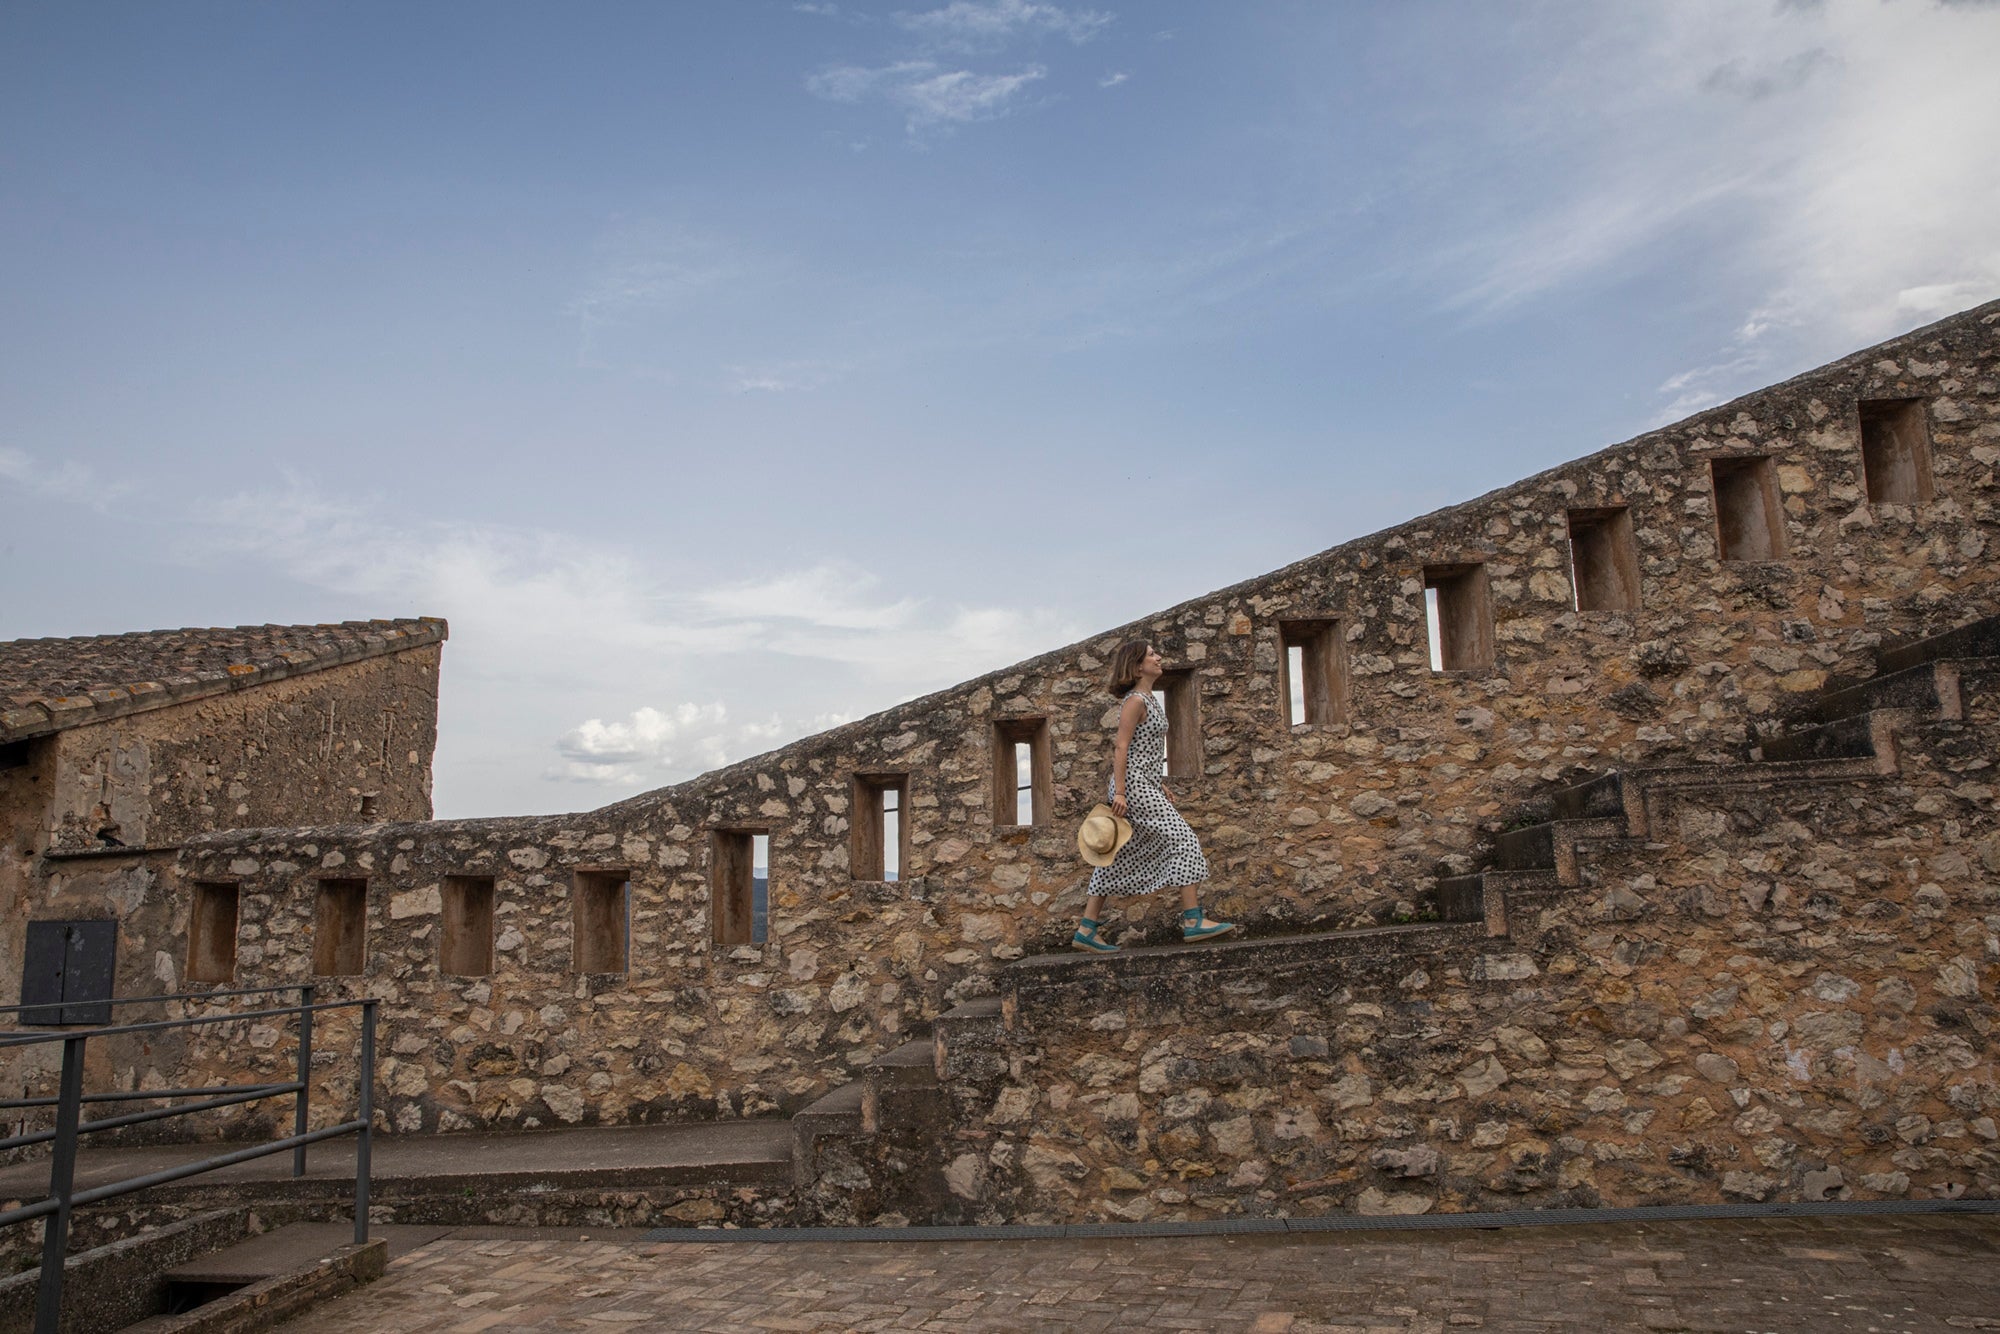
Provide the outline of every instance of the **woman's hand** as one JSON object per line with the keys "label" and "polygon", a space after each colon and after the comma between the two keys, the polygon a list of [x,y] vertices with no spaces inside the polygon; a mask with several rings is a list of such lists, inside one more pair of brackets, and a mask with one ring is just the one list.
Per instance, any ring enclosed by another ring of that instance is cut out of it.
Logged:
{"label": "woman's hand", "polygon": [[1121,818],[1126,818],[1128,814],[1127,802],[1125,797],[1121,794],[1114,795],[1110,803],[1115,815]]}

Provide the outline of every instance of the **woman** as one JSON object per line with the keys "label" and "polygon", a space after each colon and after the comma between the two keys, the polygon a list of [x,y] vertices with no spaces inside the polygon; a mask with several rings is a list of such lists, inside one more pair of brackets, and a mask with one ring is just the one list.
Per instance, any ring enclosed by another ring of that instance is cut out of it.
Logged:
{"label": "woman", "polygon": [[1210,920],[1197,903],[1196,885],[1208,878],[1209,869],[1195,835],[1165,795],[1161,784],[1166,732],[1165,713],[1152,691],[1163,670],[1162,658],[1147,641],[1129,641],[1114,652],[1108,676],[1111,693],[1122,698],[1113,758],[1110,797],[1113,813],[1131,822],[1132,834],[1108,865],[1098,866],[1091,875],[1083,919],[1071,942],[1076,950],[1116,953],[1117,947],[1098,936],[1105,897],[1138,896],[1173,886],[1180,888],[1182,934],[1185,941],[1204,940],[1234,929],[1234,924]]}

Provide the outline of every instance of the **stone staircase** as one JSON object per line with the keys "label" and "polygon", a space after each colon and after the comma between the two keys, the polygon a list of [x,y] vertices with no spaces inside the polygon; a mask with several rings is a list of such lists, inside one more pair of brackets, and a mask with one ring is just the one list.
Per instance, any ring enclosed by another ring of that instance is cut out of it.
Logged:
{"label": "stone staircase", "polygon": [[[1547,904],[1591,889],[1602,860],[1669,852],[1665,838],[1674,803],[1732,794],[1893,783],[1900,773],[1899,737],[1966,721],[1967,684],[1975,681],[1989,703],[2000,685],[2000,616],[1878,654],[1878,674],[1862,682],[1831,682],[1787,730],[1763,738],[1741,762],[1643,767],[1605,773],[1547,794],[1546,817],[1499,834],[1483,870],[1439,881],[1436,898],[1441,920],[1363,929],[1229,939],[1203,945],[1129,948],[1111,956],[1058,955],[1023,958],[1001,972],[998,995],[962,1005],[935,1020],[930,1031],[881,1058],[855,1083],[834,1091],[792,1119],[799,1186],[819,1192],[814,1211],[826,1221],[864,1221],[885,1205],[898,1218],[936,1221],[967,1217],[976,1191],[963,1178],[994,1123],[1010,1118],[1002,1091],[1026,1032],[1059,1014],[1072,1023],[1134,997],[1167,1004],[1206,988],[1293,999],[1336,974],[1345,988],[1392,987],[1440,958],[1473,959],[1472,972],[1524,966],[1496,953]],[[876,1139],[897,1138],[900,1169],[934,1179],[886,1181]],[[1324,1048],[1308,1039],[1295,1053],[1311,1058]]]}

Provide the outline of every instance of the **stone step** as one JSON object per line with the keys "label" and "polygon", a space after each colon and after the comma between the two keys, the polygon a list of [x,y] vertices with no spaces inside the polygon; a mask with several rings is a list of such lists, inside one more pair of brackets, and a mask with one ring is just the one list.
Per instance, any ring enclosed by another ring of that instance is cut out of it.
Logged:
{"label": "stone step", "polygon": [[1441,916],[1447,922],[1475,922],[1483,924],[1489,938],[1510,935],[1510,905],[1525,896],[1543,896],[1569,893],[1568,889],[1552,868],[1505,870],[1491,868],[1468,876],[1447,878],[1439,882]]}
{"label": "stone step", "polygon": [[934,1039],[928,1036],[904,1043],[870,1064],[864,1072],[864,1084],[880,1088],[918,1086],[936,1083]]}
{"label": "stone step", "polygon": [[926,1123],[944,1103],[937,1072],[937,1047],[933,1036],[907,1042],[876,1060],[863,1072],[862,1133],[869,1134]]}
{"label": "stone step", "polygon": [[1900,672],[1922,664],[1947,659],[2000,658],[2000,615],[1985,617],[1954,629],[1922,640],[1881,650],[1876,654],[1878,676]]}
{"label": "stone step", "polygon": [[1874,709],[1764,739],[1753,753],[1753,759],[1770,762],[1795,762],[1838,759],[1874,759],[1885,745],[1894,745],[1889,729],[1896,720],[1911,716],[1900,710]]}
{"label": "stone step", "polygon": [[815,1179],[818,1140],[829,1137],[860,1135],[863,1131],[864,1084],[858,1081],[834,1089],[794,1115],[788,1123],[791,1137],[791,1163],[794,1179],[799,1185],[808,1185]]}
{"label": "stone step", "polygon": [[992,996],[967,1001],[937,1017],[932,1024],[938,1071],[942,1079],[956,1083],[991,1080],[1004,1073],[1006,1068],[1005,1033],[1007,1023],[1001,996]]}
{"label": "stone step", "polygon": [[1830,723],[1878,709],[1907,709],[1920,716],[1955,719],[1961,715],[1957,685],[1963,663],[1956,659],[1921,664],[1901,671],[1885,674],[1845,687],[1821,692],[1806,715],[1813,722]]}
{"label": "stone step", "polygon": [[[245,1285],[302,1267],[353,1242],[353,1225],[347,1222],[291,1224],[251,1238],[161,1272],[161,1277],[170,1282]],[[370,1227],[371,1240],[378,1236],[387,1241],[390,1258],[398,1258],[446,1235],[454,1229],[441,1225],[374,1225]]]}
{"label": "stone step", "polygon": [[1735,764],[1706,764],[1664,767],[1641,771],[1635,775],[1647,796],[1672,792],[1723,791],[1733,788],[1773,785],[1798,785],[1861,780],[1891,775],[1897,771],[1894,745],[1880,746],[1872,756],[1788,761],[1753,761]]}
{"label": "stone step", "polygon": [[[531,1132],[375,1135],[372,1146],[373,1194],[382,1202],[453,1190],[551,1190],[626,1185],[632,1188],[782,1183],[790,1169],[790,1133],[784,1120],[761,1119],[672,1125],[581,1127]],[[237,1198],[324,1198],[352,1190],[355,1140],[349,1135],[312,1146],[306,1178],[292,1179],[290,1154],[271,1155],[154,1188],[147,1196],[198,1199],[215,1193]],[[86,1147],[79,1153],[76,1182],[78,1189],[143,1175],[241,1146],[221,1143]],[[47,1159],[29,1159],[0,1168],[0,1198],[40,1198],[47,1188]]]}
{"label": "stone step", "polygon": [[1612,771],[1598,777],[1556,791],[1550,796],[1552,818],[1556,820],[1580,820],[1624,817],[1627,812],[1626,789],[1628,778],[1618,771]]}
{"label": "stone step", "polygon": [[1440,878],[1437,885],[1437,902],[1440,920],[1447,922],[1484,921],[1486,911],[1484,904],[1485,886],[1483,873],[1475,873],[1470,875]]}
{"label": "stone step", "polygon": [[1146,978],[1169,974],[1207,974],[1281,969],[1345,959],[1396,959],[1432,953],[1484,940],[1486,931],[1480,923],[1418,923],[1291,935],[1211,940],[1200,944],[1127,948],[1112,954],[1057,954],[1026,957],[1011,964],[1003,975],[1017,1023],[1031,1015],[1030,993],[1082,985],[1141,986]]}
{"label": "stone step", "polygon": [[1552,870],[1565,885],[1580,883],[1580,870],[1576,862],[1576,846],[1581,841],[1625,838],[1629,822],[1622,816],[1553,820],[1502,833],[1495,842],[1494,870]]}

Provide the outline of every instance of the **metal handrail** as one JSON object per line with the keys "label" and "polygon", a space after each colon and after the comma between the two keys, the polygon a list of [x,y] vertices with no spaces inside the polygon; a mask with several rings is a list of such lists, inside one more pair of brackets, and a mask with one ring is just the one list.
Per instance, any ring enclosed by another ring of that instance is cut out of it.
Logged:
{"label": "metal handrail", "polygon": [[[48,1197],[0,1213],[0,1226],[45,1217],[35,1334],[56,1334],[60,1324],[65,1255],[74,1208],[289,1150],[293,1152],[293,1177],[304,1175],[308,1145],[340,1135],[356,1134],[354,1238],[357,1245],[367,1242],[372,1153],[376,1035],[379,1000],[367,999],[315,1003],[311,984],[200,994],[208,998],[298,990],[301,1003],[291,1007],[36,1034],[0,1034],[0,1047],[64,1044],[57,1097],[21,1099],[3,1105],[17,1108],[54,1106],[56,1126],[49,1130],[25,1133],[0,1142],[0,1149],[53,1142]],[[82,1087],[87,1043],[95,1039],[256,1019],[297,1016],[299,1026],[296,1080],[275,1083],[85,1094]],[[294,1096],[294,1133],[284,1138],[82,1190],[74,1189],[78,1141],[83,1134],[285,1095]],[[358,1104],[356,1118],[314,1131],[308,1130],[314,1016],[319,1011],[360,1008]],[[199,1101],[83,1121],[84,1103],[163,1099],[194,1095]],[[118,999],[115,1004],[190,998],[168,996]],[[10,1006],[0,1011],[42,1007]]]}
{"label": "metal handrail", "polygon": [[312,1003],[279,1008],[91,1028],[80,1034],[69,1031],[42,1033],[0,1033],[0,1049],[19,1046],[42,1045],[66,1041],[70,1036],[104,1037],[214,1024],[231,1023],[269,1017],[286,1017],[300,1013],[355,1007],[373,1001],[352,1000]]}
{"label": "metal handrail", "polygon": [[[83,1094],[83,1103],[123,1101],[149,1101],[177,1097],[245,1092],[254,1089],[268,1089],[276,1086],[259,1084],[255,1085],[223,1085],[194,1088],[144,1089]],[[0,1110],[16,1110],[58,1106],[60,1099],[54,1096],[16,1099],[0,1099]]]}
{"label": "metal handrail", "polygon": [[[176,993],[133,997],[116,997],[73,1002],[77,1005],[106,1006],[128,1005],[180,1000],[218,999],[240,996],[266,994],[290,991],[312,992],[312,984],[283,984],[276,986]],[[30,1010],[63,1009],[66,1001],[44,1001],[40,1002],[0,1005],[0,1013],[21,1012]]]}
{"label": "metal handrail", "polygon": [[[245,1086],[229,1090],[226,1094],[221,1089],[187,1091],[193,1093],[212,1092],[223,1095],[164,1108],[156,1108],[88,1122],[79,1122],[79,1133],[88,1133],[260,1100],[265,1097],[301,1092],[302,1086],[295,1081],[276,1084]],[[56,1132],[52,1129],[25,1133],[0,1140],[0,1149],[10,1149],[53,1140]]]}

